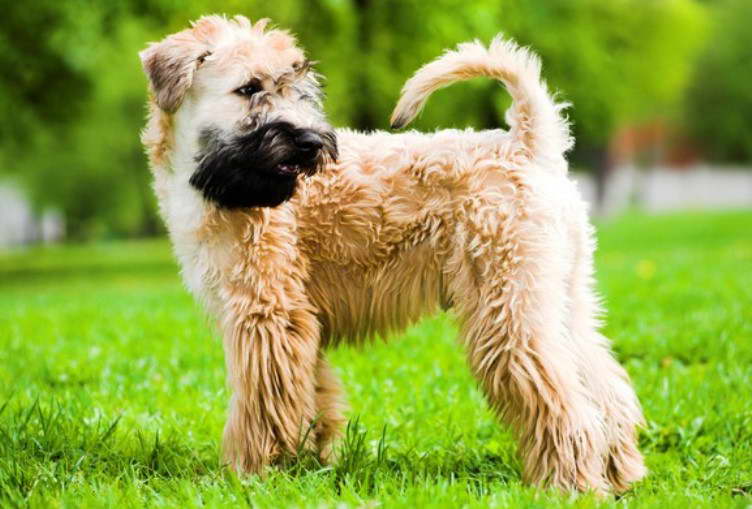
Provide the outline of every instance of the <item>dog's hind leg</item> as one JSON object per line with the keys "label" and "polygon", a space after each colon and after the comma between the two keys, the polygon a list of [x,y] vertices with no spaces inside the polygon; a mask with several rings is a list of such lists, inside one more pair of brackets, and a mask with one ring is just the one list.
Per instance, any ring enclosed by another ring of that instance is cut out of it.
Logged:
{"label": "dog's hind leg", "polygon": [[463,224],[458,224],[456,250],[447,262],[446,273],[451,275],[448,289],[460,318],[462,335],[466,345],[470,364],[493,410],[516,431],[524,466],[523,478],[528,482],[556,487],[560,489],[604,492],[608,490],[604,461],[608,445],[603,414],[582,379],[589,374],[581,370],[566,320],[568,305],[566,264],[561,257],[567,236],[552,206],[550,212],[537,211],[534,221],[522,210],[525,206],[504,208],[503,199],[489,204],[477,199],[466,204]]}
{"label": "dog's hind leg", "polygon": [[323,462],[332,462],[334,458],[334,447],[337,439],[341,436],[346,420],[343,414],[346,407],[340,382],[338,378],[321,352],[316,367],[316,419],[315,423],[316,445]]}
{"label": "dog's hind leg", "polygon": [[637,429],[644,421],[639,403],[626,371],[615,359],[610,349],[608,340],[598,332],[601,311],[592,280],[594,244],[592,230],[584,210],[580,210],[571,224],[575,255],[571,280],[571,327],[573,338],[582,352],[580,359],[582,370],[588,373],[585,382],[604,413],[609,441],[609,449],[606,464],[606,472],[609,480],[616,492],[624,492],[630,484],[642,478],[647,473],[642,456],[637,447]]}

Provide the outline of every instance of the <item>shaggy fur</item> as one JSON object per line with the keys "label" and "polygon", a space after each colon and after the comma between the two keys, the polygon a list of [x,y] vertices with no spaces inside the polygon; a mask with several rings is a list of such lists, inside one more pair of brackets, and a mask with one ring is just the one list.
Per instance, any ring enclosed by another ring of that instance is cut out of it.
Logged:
{"label": "shaggy fur", "polygon": [[[539,60],[527,51],[497,37],[487,48],[476,42],[461,45],[419,70],[406,84],[392,119],[395,128],[408,124],[434,90],[457,81],[484,75],[504,82],[514,101],[507,118],[511,131],[444,130],[433,133],[360,133],[345,129],[331,130],[322,112],[318,79],[290,34],[241,18],[210,16],[146,49],[141,55],[153,91],[148,124],[143,134],[160,204],[187,285],[221,324],[232,400],[224,438],[225,458],[239,471],[258,472],[283,455],[310,448],[328,456],[344,422],[340,384],[325,358],[325,348],[343,341],[360,342],[375,335],[393,333],[440,308],[452,309],[458,318],[469,363],[494,412],[517,432],[526,481],[568,490],[622,491],[645,473],[634,430],[643,421],[639,404],[623,368],[613,359],[607,340],[597,332],[600,311],[592,280],[593,235],[582,199],[568,176],[564,154],[571,144],[567,123],[541,80]],[[326,140],[308,165],[295,163],[301,149],[293,131],[302,129]],[[262,147],[268,125],[283,126],[285,149]]]}

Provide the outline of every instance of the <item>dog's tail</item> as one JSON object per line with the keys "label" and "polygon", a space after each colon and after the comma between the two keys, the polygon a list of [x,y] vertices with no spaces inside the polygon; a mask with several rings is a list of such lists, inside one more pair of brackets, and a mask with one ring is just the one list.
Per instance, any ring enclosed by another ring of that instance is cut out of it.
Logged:
{"label": "dog's tail", "polygon": [[528,50],[497,35],[487,49],[478,41],[460,44],[455,50],[449,50],[432,62],[419,69],[403,88],[400,99],[391,117],[391,128],[405,127],[421,110],[431,93],[455,82],[483,76],[493,78],[503,82],[514,102],[507,112],[506,117],[515,146],[513,151],[530,159],[545,157],[559,157],[572,147],[573,142],[570,133],[568,120],[561,113],[569,104],[556,102],[541,79],[541,66],[539,58]]}

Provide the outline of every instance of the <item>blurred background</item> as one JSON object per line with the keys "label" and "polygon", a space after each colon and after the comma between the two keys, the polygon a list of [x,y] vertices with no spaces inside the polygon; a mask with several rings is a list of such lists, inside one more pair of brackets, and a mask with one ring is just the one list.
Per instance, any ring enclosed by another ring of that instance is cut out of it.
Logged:
{"label": "blurred background", "polygon": [[[453,0],[296,0],[211,2],[207,0],[35,0],[33,9],[25,2],[6,2],[0,20],[0,112],[5,121],[0,124],[0,247],[40,242],[92,240],[162,235],[139,137],[145,113],[146,82],[136,53],[148,43],[187,26],[187,22],[206,13],[244,14],[254,20],[265,16],[294,32],[326,78],[327,110],[333,125],[366,129],[387,128],[389,115],[405,80],[421,65],[456,43],[475,38],[487,41],[500,31],[540,53],[549,84],[574,107],[569,111],[578,143],[570,157],[583,191],[597,215],[617,214],[636,207],[647,211],[752,207],[752,1],[746,0],[481,0],[472,2]],[[429,130],[441,127],[493,127],[501,125],[508,99],[500,86],[487,80],[477,80],[436,93],[415,127]]]}

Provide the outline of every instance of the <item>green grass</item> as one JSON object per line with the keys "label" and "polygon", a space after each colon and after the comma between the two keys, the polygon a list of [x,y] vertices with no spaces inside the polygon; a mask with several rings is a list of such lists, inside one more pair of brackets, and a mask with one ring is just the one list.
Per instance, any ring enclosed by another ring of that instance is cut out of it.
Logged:
{"label": "green grass", "polygon": [[0,505],[65,506],[123,506],[398,507],[593,507],[601,504],[643,507],[752,507],[752,212],[649,217],[633,215],[600,226],[599,281],[610,311],[606,331],[634,380],[649,422],[640,439],[651,474],[620,500],[597,501],[591,496],[565,496],[524,487],[510,434],[495,423],[467,371],[450,317],[428,319],[387,344],[378,342],[361,351],[343,347],[331,355],[349,393],[351,423],[341,464],[324,468],[311,459],[272,473],[267,479],[237,478],[221,466],[219,444],[227,401],[221,345],[181,284],[167,244],[161,240],[14,251],[0,255]]}

